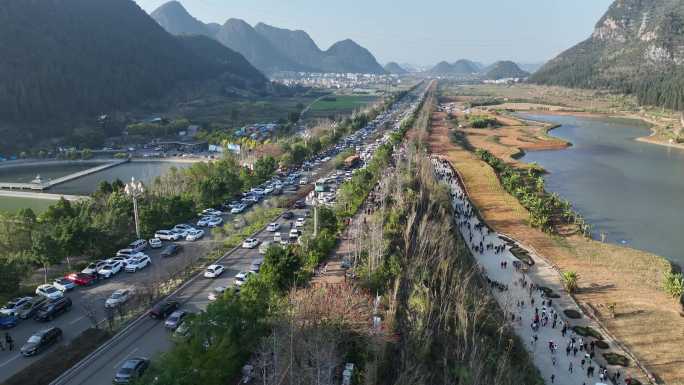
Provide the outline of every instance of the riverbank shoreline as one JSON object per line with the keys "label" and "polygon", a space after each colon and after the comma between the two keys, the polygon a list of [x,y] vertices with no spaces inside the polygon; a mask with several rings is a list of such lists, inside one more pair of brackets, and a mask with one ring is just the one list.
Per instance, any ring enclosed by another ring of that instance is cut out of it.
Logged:
{"label": "riverbank shoreline", "polygon": [[47,200],[57,201],[63,198],[69,201],[77,201],[87,199],[91,199],[87,196],[79,195],[57,194],[37,192],[21,191],[16,191],[4,190],[0,189],[0,197],[25,198]]}
{"label": "riverbank shoreline", "polygon": [[148,163],[146,162],[153,163],[188,163],[188,164],[204,162],[210,162],[216,159],[194,158],[186,158],[174,157],[172,158],[130,158],[130,163]]}
{"label": "riverbank shoreline", "polygon": [[[646,117],[631,114],[597,113],[582,111],[569,111],[547,110],[532,110],[518,110],[514,112],[520,113],[544,115],[567,116],[573,116],[589,118],[610,118],[636,120],[648,125],[650,135],[634,138],[633,140],[644,143],[683,150],[684,150],[684,144],[676,143],[671,143],[657,138],[660,133],[655,127],[662,127],[656,122],[651,120]],[[547,133],[557,128],[561,127],[561,125],[553,125],[547,129]],[[547,124],[552,123],[539,121],[538,123]]]}
{"label": "riverbank shoreline", "polygon": [[[451,141],[444,117],[436,113],[433,117],[431,147],[434,153],[444,156],[461,172],[475,205],[487,223],[500,233],[508,234],[533,250],[559,271],[575,271],[580,277],[580,287],[575,297],[583,311],[594,319],[641,362],[647,370],[653,372],[667,383],[683,383],[684,373],[678,363],[683,351],[683,328],[678,302],[667,296],[662,289],[663,274],[670,271],[672,265],[665,258],[649,253],[613,244],[604,243],[575,236],[565,237],[549,235],[529,226],[529,214],[514,197],[506,193],[492,169],[466,149],[457,146]],[[477,139],[479,143],[495,147],[507,154],[515,143],[511,141],[489,143],[480,139],[484,134],[480,131],[471,133],[470,139]],[[545,115],[549,111],[539,111]]]}

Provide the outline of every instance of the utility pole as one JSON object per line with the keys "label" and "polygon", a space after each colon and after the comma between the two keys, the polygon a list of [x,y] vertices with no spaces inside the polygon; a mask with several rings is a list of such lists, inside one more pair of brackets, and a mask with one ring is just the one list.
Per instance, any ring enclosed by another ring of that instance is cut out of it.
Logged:
{"label": "utility pole", "polygon": [[315,197],[314,208],[314,236],[315,238],[318,234],[318,230],[319,226],[318,221],[318,203],[316,198]]}
{"label": "utility pole", "polygon": [[134,219],[137,239],[141,239],[139,222],[138,205],[137,199],[144,194],[144,186],[140,181],[136,182],[133,176],[130,183],[126,184],[124,190],[125,194],[131,197],[133,201],[134,213]]}

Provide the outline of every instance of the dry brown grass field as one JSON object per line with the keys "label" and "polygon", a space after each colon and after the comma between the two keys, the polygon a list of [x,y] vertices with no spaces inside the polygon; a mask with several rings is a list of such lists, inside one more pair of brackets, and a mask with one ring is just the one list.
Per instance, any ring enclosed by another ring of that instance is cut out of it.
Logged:
{"label": "dry brown grass field", "polygon": [[[684,324],[677,301],[665,294],[661,288],[663,274],[670,269],[669,263],[662,258],[645,252],[590,240],[577,235],[562,237],[548,234],[528,226],[529,214],[516,199],[505,191],[490,166],[452,140],[454,128],[444,112],[435,112],[432,117],[432,125],[428,142],[431,151],[449,159],[463,177],[472,199],[484,218],[494,229],[520,240],[562,271],[578,272],[580,288],[575,296],[578,303],[629,350],[650,371],[666,384],[684,384]],[[555,142],[545,135],[546,131],[543,126],[529,126],[501,118],[502,123],[513,124],[493,129],[462,129],[471,147],[488,149],[495,155],[512,163],[517,163],[511,156],[521,149],[528,150],[564,147],[565,143]],[[615,316],[611,315],[607,307],[615,304]]]}

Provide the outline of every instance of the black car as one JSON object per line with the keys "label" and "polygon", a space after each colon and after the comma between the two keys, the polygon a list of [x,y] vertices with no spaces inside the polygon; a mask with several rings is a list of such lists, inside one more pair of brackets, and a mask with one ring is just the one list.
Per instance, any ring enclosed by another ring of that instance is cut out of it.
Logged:
{"label": "black car", "polygon": [[34,355],[47,348],[61,339],[63,334],[61,329],[57,327],[53,327],[39,331],[32,335],[22,347],[21,350],[21,354],[26,357]]}
{"label": "black car", "polygon": [[294,214],[290,211],[287,211],[283,213],[283,219],[289,220],[294,218]]}
{"label": "black car", "polygon": [[68,297],[63,297],[58,299],[50,301],[44,304],[37,310],[35,314],[34,319],[38,321],[49,321],[53,319],[57,316],[68,311],[72,307],[72,302]]}
{"label": "black car", "polygon": [[113,380],[113,384],[127,384],[140,377],[149,366],[149,360],[146,358],[137,357],[126,360],[117,372]]}
{"label": "black car", "polygon": [[157,304],[150,310],[149,314],[151,318],[158,319],[164,319],[172,313],[179,308],[179,303],[176,301],[164,301]]}
{"label": "black car", "polygon": [[306,205],[304,200],[297,200],[294,205],[295,208],[298,209],[302,209],[306,207]]}
{"label": "black car", "polygon": [[24,304],[18,309],[17,313],[17,317],[21,319],[27,319],[32,318],[37,310],[47,301],[47,297],[41,296],[34,296],[32,300]]}
{"label": "black car", "polygon": [[173,256],[179,252],[181,248],[179,244],[172,243],[168,245],[161,251],[160,256],[164,258]]}

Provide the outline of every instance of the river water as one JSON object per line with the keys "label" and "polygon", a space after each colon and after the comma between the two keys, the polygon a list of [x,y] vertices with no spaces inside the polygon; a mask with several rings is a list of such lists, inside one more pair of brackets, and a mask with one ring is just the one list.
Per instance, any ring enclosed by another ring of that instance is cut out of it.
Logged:
{"label": "river water", "polygon": [[[63,183],[46,190],[47,193],[73,195],[88,195],[96,190],[100,182],[105,180],[111,182],[117,179],[127,182],[133,177],[147,184],[151,183],[155,178],[169,171],[172,167],[181,168],[188,167],[192,164],[181,162],[137,161],[122,164],[105,170]],[[39,173],[43,179],[49,178],[53,179],[100,165],[101,164],[84,164],[67,164],[44,166],[26,166],[0,170],[0,180],[10,182],[29,182]],[[4,197],[0,196],[0,211],[15,212],[24,207],[29,207],[38,212],[44,211],[48,206],[56,201],[34,198],[26,198]]]}
{"label": "river water", "polygon": [[648,126],[635,120],[546,115],[521,114],[524,118],[561,124],[562,126],[551,131],[552,135],[573,143],[572,147],[562,150],[530,152],[521,159],[527,162],[536,162],[550,173],[545,176],[547,189],[572,202],[576,210],[594,227],[594,239],[600,239],[600,234],[605,232],[607,241],[655,253],[680,264],[684,263],[683,237],[684,221],[684,150],[638,142],[635,138],[649,135]]}
{"label": "river water", "polygon": [[117,179],[121,180],[125,183],[131,180],[132,177],[146,184],[151,183],[156,177],[164,174],[174,167],[180,168],[190,167],[191,163],[173,162],[145,161],[135,162],[126,163],[55,186],[47,191],[51,193],[77,195],[86,195],[93,192],[97,189],[99,183],[105,180],[111,182]]}

